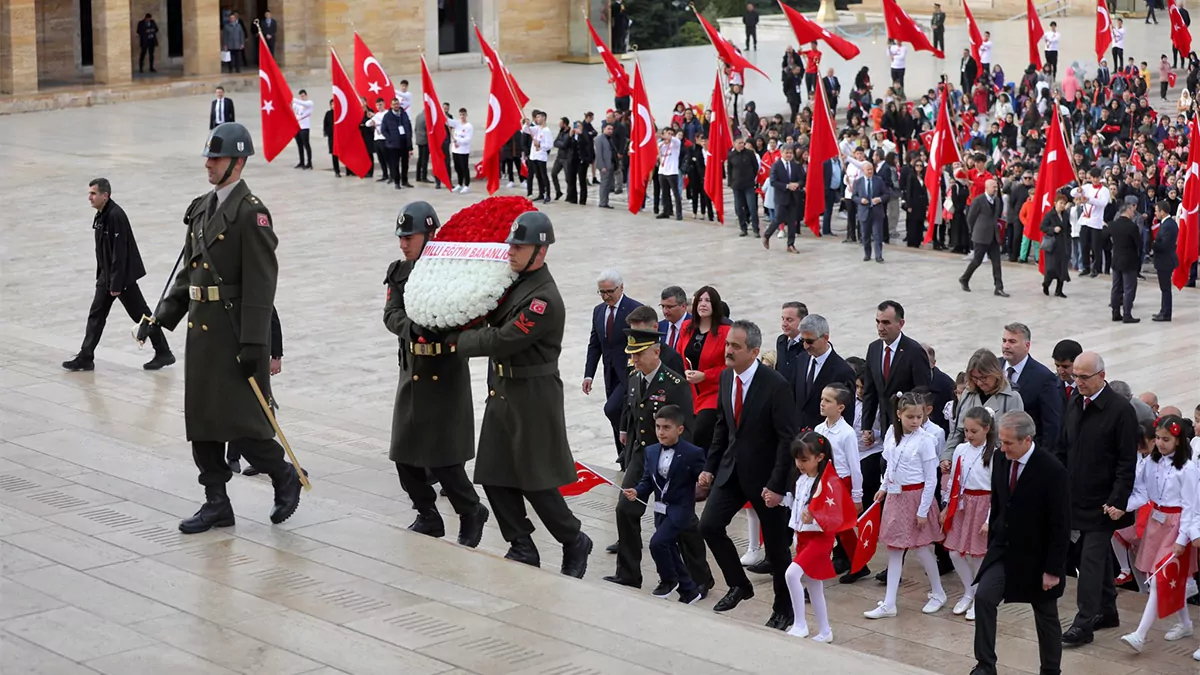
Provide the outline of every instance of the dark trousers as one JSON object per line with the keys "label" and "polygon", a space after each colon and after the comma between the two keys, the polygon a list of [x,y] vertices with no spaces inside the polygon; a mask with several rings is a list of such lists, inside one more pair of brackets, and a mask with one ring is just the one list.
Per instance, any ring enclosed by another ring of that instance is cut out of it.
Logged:
{"label": "dark trousers", "polygon": [[373,140],[375,155],[377,156],[383,180],[389,180],[389,165],[387,149],[384,140]]}
{"label": "dark trousers", "polygon": [[554,189],[556,199],[560,198],[563,193],[559,180],[559,174],[567,167],[567,163],[563,158],[557,157],[552,166],[551,173],[551,179]]}
{"label": "dark trousers", "polygon": [[[408,178],[410,155],[410,150],[406,149],[390,149],[393,156],[392,172],[393,170],[392,182],[405,185],[409,183]],[[395,173],[398,169],[398,175]]]}
{"label": "dark trousers", "polygon": [[[682,218],[682,198],[680,186],[680,175],[667,175],[659,174],[659,182],[663,195],[663,209],[660,215],[670,216],[674,214],[677,220]],[[674,212],[672,209],[672,202],[674,202]]]}
{"label": "dark trousers", "polygon": [[753,49],[757,50],[757,39],[756,26],[745,26],[746,42],[746,50],[750,50],[753,42]]}
{"label": "dark trousers", "polygon": [[1186,55],[1181,54],[1177,48],[1172,47],[1172,68],[1178,68],[1182,64],[1186,65],[1187,61]]}
{"label": "dark trousers", "polygon": [[862,476],[864,508],[870,506],[869,502],[880,489],[883,472],[882,461],[882,453],[877,453],[861,460],[860,465]]}
{"label": "dark trousers", "polygon": [[1169,87],[1169,83],[1166,81],[1162,81],[1160,84],[1160,96],[1164,101],[1167,100],[1167,95]]}
{"label": "dark trousers", "polygon": [[797,231],[799,214],[794,209],[784,209],[776,207],[775,216],[764,232],[764,237],[768,238],[774,235],[776,231],[782,227],[786,228],[787,236],[787,246],[794,247]]}
{"label": "dark trousers", "polygon": [[244,49],[230,49],[230,61],[228,62],[229,72],[241,72],[241,65],[245,65]]}
{"label": "dark trousers", "polygon": [[1124,52],[1123,48],[1113,47],[1111,50],[1114,63],[1114,72],[1122,70],[1124,66]]}
{"label": "dark trousers", "polygon": [[785,577],[786,569],[791,562],[790,545],[793,534],[788,525],[789,511],[782,508],[767,508],[762,498],[761,489],[743,490],[735,470],[724,484],[713,486],[700,520],[700,531],[724,577],[728,588],[740,587],[749,589],[751,585],[740,562],[740,553],[727,533],[727,528],[736,514],[749,502],[760,519],[766,557],[771,569],[774,591],[773,611],[790,616],[793,610]]}
{"label": "dark trousers", "polygon": [[433,476],[445,491],[455,513],[461,516],[471,514],[477,510],[480,500],[471,481],[468,477],[463,464],[458,464],[442,467],[423,468],[397,462],[396,469],[402,487],[413,503],[413,508],[419,512],[436,511],[437,492],[427,479],[428,473]]}
{"label": "dark trousers", "polygon": [[869,258],[872,254],[872,244],[875,259],[882,260],[882,248],[884,233],[883,217],[881,215],[864,219],[858,221],[859,233],[864,252],[864,258]]}
{"label": "dark trousers", "polygon": [[[647,506],[639,502],[620,498],[617,503],[615,518],[618,536],[616,576],[641,583],[643,574],[641,569],[642,555],[641,520]],[[693,517],[690,526],[681,530],[675,527],[674,540],[677,545],[677,552],[689,578],[696,584],[711,588],[713,584],[713,576],[707,561],[704,541],[700,534],[698,518]],[[622,489],[635,487],[642,477],[644,466],[644,452],[639,448],[630,458],[630,465],[625,472],[621,484]],[[665,568],[659,557],[654,555],[652,538],[651,551],[661,576]],[[662,514],[656,514],[656,529],[658,518]]]}
{"label": "dark trousers", "polygon": [[1081,228],[1081,272],[1090,272],[1101,273],[1103,265],[1103,243],[1102,230],[1084,226]]}
{"label": "dark trousers", "polygon": [[988,244],[973,243],[974,255],[972,260],[968,265],[961,279],[965,282],[969,282],[976,269],[981,266],[985,255],[990,258],[992,269],[995,290],[1003,290],[1000,249],[998,242],[993,241]]}
{"label": "dark trousers", "polygon": [[757,195],[754,187],[743,189],[733,189],[734,206],[741,232],[746,233],[748,224],[756,236],[760,234],[757,207]]}
{"label": "dark trousers", "polygon": [[[273,478],[288,470],[289,465],[284,459],[285,453],[283,447],[274,439],[245,439],[230,440],[231,454],[243,456],[252,467]],[[232,475],[226,455],[224,442],[214,441],[192,441],[193,459],[199,471],[199,483],[207,487],[214,486],[222,486],[229,481]]]}
{"label": "dark trousers", "polygon": [[1007,253],[1008,258],[1010,262],[1018,262],[1020,255],[1021,243],[1023,235],[1023,231],[1022,227],[1017,219],[1008,221],[1008,225],[1005,229],[1005,240],[1004,249]]}
{"label": "dark trousers", "polygon": [[1111,531],[1099,531],[1097,532],[1081,532],[1078,543],[1080,554],[1077,590],[1077,612],[1072,625],[1081,628],[1088,636],[1094,632],[1094,621],[1100,617],[1116,616],[1117,612],[1114,567],[1111,551]]}
{"label": "dark trousers", "polygon": [[429,169],[428,171],[430,156],[428,144],[418,144],[418,155],[417,164],[415,170],[416,174],[415,179],[420,182],[429,180]]}
{"label": "dark trousers", "polygon": [[1046,65],[1050,67],[1052,79],[1057,77],[1058,50],[1051,51],[1047,49],[1044,53]]}
{"label": "dark trousers", "polygon": [[549,179],[546,161],[538,160],[528,160],[527,194],[532,195],[532,189],[535,176],[536,178],[538,191],[537,195],[539,199],[545,198],[549,198]]}
{"label": "dark trousers", "polygon": [[694,522],[689,524],[689,528],[681,528],[664,514],[656,513],[654,519],[656,528],[649,544],[649,548],[661,581],[671,584],[677,582],[681,591],[690,591],[696,589],[698,583],[691,575],[682,557],[682,546],[679,541],[684,532],[694,528]]}
{"label": "dark trousers", "polygon": [[935,28],[933,31],[933,45],[934,49],[944,51],[945,46],[944,39],[944,28]]}
{"label": "dark trousers", "polygon": [[532,534],[534,527],[528,518],[525,502],[529,503],[549,532],[560,543],[566,545],[576,541],[580,533],[580,522],[573,514],[558,489],[527,491],[518,488],[484,485],[484,489],[504,539],[510,543],[520,537],[526,537]]}
{"label": "dark trousers", "polygon": [[891,77],[893,82],[899,82],[903,87],[905,74],[906,69],[900,68],[891,68],[890,71]]}
{"label": "dark trousers", "polygon": [[310,129],[300,129],[295,137],[299,155],[299,165],[308,167],[312,167],[312,151],[310,141]]}
{"label": "dark trousers", "polygon": [[363,177],[373,177],[376,154],[374,150],[374,133],[372,128],[368,127],[360,127],[360,130],[369,159],[370,157],[371,165]]}
{"label": "dark trousers", "polygon": [[[85,335],[79,354],[80,358],[87,361],[93,360],[95,349],[99,342],[114,301],[119,300],[132,321],[139,324],[143,316],[150,316],[151,312],[136,282],[129,284],[118,296],[112,296],[106,287],[96,287],[93,299],[87,319]],[[170,349],[160,326],[156,324],[151,327],[149,338],[156,353],[169,353]]]}
{"label": "dark trousers", "polygon": [[469,186],[471,178],[469,163],[469,155],[462,153],[453,153],[453,163],[456,175],[457,185],[466,187]]}
{"label": "dark trousers", "polygon": [[327,141],[328,151],[331,156],[333,167],[335,174],[340,175],[341,173],[341,169],[339,160],[333,149],[333,136],[328,136]]}
{"label": "dark trousers", "polygon": [[614,377],[610,378],[606,368],[605,382],[606,397],[603,410],[606,417],[610,422],[616,447],[616,453],[618,458],[622,456],[625,447],[620,441],[621,421],[621,414],[627,394],[627,385]]}
{"label": "dark trousers", "polygon": [[844,200],[847,205],[845,210],[847,219],[846,237],[845,241],[858,241],[857,208],[850,200]]}
{"label": "dark trousers", "polygon": [[569,162],[566,167],[566,178],[567,184],[566,197],[566,201],[573,203],[585,204],[587,199],[587,181],[588,177],[587,172],[587,164],[578,164],[574,162]]}
{"label": "dark trousers", "polygon": [[154,53],[157,45],[152,44],[144,44],[140,46],[139,65],[139,72],[143,72],[144,68],[143,68],[147,55],[149,56],[149,64],[151,72],[155,70],[154,63]]}
{"label": "dark trousers", "polygon": [[1132,307],[1136,296],[1138,280],[1136,271],[1125,271],[1113,269],[1112,274],[1112,286],[1110,300],[1110,305],[1114,315],[1123,310],[1123,317],[1132,317]]}
{"label": "dark trousers", "polygon": [[1156,272],[1158,283],[1161,294],[1161,302],[1159,315],[1166,318],[1170,318],[1172,314],[1172,300],[1173,302],[1172,277],[1173,271],[1169,269],[1157,269]]}
{"label": "dark trousers", "polygon": [[[979,578],[975,599],[975,619],[974,653],[977,663],[976,669],[985,675],[995,675],[997,658],[995,650],[998,606],[1003,602],[1005,583],[1005,573],[1002,561],[988,567]],[[1040,663],[1039,675],[1059,675],[1061,671],[1062,641],[1056,600],[1046,600],[1039,602],[1031,603],[1038,639]]]}
{"label": "dark trousers", "polygon": [[404,152],[398,148],[385,148],[385,156],[389,181],[393,183],[400,184],[401,180],[399,167],[401,156]]}
{"label": "dark trousers", "polygon": [[832,217],[840,202],[839,190],[825,188],[825,208],[822,221],[821,231],[822,235],[832,235]]}
{"label": "dark trousers", "polygon": [[717,410],[715,407],[695,412],[693,441],[698,447],[705,448],[711,447],[712,439],[714,433],[717,414]]}

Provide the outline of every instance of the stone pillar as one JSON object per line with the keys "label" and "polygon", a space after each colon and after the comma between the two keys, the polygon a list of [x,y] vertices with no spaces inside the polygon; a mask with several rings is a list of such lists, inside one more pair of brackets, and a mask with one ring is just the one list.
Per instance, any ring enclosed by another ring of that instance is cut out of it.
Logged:
{"label": "stone pillar", "polygon": [[[221,17],[219,0],[182,0],[184,70],[185,76],[198,76],[218,74],[221,70],[220,51],[220,21]],[[246,36],[249,41],[251,36]]]}
{"label": "stone pillar", "polygon": [[606,0],[584,0],[581,5],[571,4],[568,10],[568,54],[564,55],[563,61],[574,63],[601,63],[602,59],[588,30],[587,20],[590,19],[597,32],[606,43],[611,43],[609,24],[605,18],[608,14],[609,4]]}
{"label": "stone pillar", "polygon": [[834,26],[838,24],[839,20],[837,14],[834,0],[821,0],[819,8],[815,19],[817,23],[824,25]]}
{"label": "stone pillar", "polygon": [[9,94],[21,94],[36,93],[38,88],[36,9],[36,0],[5,0],[0,6],[0,93]]}
{"label": "stone pillar", "polygon": [[128,0],[92,0],[94,80],[98,84],[118,85],[130,83],[132,75],[132,60],[129,36],[133,27],[130,20],[130,6]]}

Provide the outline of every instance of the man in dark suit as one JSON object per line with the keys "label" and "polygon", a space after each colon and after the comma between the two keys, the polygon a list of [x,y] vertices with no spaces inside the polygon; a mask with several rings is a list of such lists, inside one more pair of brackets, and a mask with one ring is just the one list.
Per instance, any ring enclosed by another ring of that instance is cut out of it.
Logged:
{"label": "man in dark suit", "polygon": [[994,283],[994,295],[1001,297],[1009,297],[1003,287],[1000,253],[1000,236],[998,221],[1003,202],[997,193],[997,183],[993,178],[985,181],[985,192],[974,199],[968,208],[967,225],[970,230],[974,249],[974,256],[958,282],[964,291],[970,292],[969,282],[976,269],[982,264],[985,255],[991,260]]}
{"label": "man in dark suit", "polygon": [[950,430],[949,423],[944,414],[946,404],[955,399],[956,386],[954,378],[939,369],[936,364],[936,353],[933,347],[927,343],[921,343],[931,367],[931,381],[929,387],[934,396],[934,409],[929,418],[948,435]]}
{"label": "man in dark suit", "polygon": [[[820,410],[821,393],[829,384],[842,384],[852,393],[855,389],[856,378],[854,369],[835,351],[830,341],[830,331],[828,322],[823,316],[814,314],[805,317],[800,323],[799,333],[803,351],[792,365],[798,428],[814,428],[826,419]],[[845,418],[854,421],[853,402],[841,415]]]}
{"label": "man in dark suit", "polygon": [[993,456],[991,500],[987,551],[976,579],[974,651],[977,663],[970,675],[995,675],[997,660],[995,649],[998,606],[1000,602],[1032,604],[1039,646],[1041,675],[1056,675],[1060,673],[1062,649],[1057,604],[1065,589],[1065,570],[1070,539],[1070,502],[1067,472],[1052,454],[1036,445],[1033,438],[1036,428],[1031,416],[1021,411],[1009,411],[999,421],[999,439],[1002,452]]}
{"label": "man in dark suit", "polygon": [[603,301],[593,309],[592,329],[588,347],[582,391],[586,395],[590,395],[597,367],[602,361],[604,375],[606,400],[604,406],[604,413],[611,423],[618,456],[623,454],[623,446],[619,439],[620,427],[620,416],[625,394],[626,379],[628,374],[628,358],[624,351],[625,344],[624,331],[627,327],[626,317],[630,311],[642,304],[624,295],[623,282],[619,272],[610,268],[602,272],[597,282],[597,290]]}
{"label": "man in dark suit", "polygon": [[960,67],[960,87],[964,94],[970,96],[974,89],[974,85],[978,75],[978,66],[969,49],[964,49]]}
{"label": "man in dark suit", "polygon": [[210,105],[210,130],[221,124],[235,121],[235,110],[233,101],[225,96],[225,91],[222,87],[218,86],[215,91],[215,98]]}
{"label": "man in dark suit", "polygon": [[1119,209],[1118,215],[1104,230],[1104,239],[1111,245],[1112,275],[1112,287],[1110,299],[1113,322],[1138,323],[1140,319],[1132,316],[1132,308],[1136,295],[1141,262],[1141,249],[1142,241],[1140,229],[1133,220],[1136,214],[1139,201],[1136,196],[1126,196]]}
{"label": "man in dark suit", "polygon": [[1015,322],[1004,326],[1001,349],[1002,359],[1001,365],[1012,387],[1020,393],[1025,412],[1031,416],[1036,426],[1035,441],[1041,449],[1053,453],[1057,443],[1064,401],[1058,376],[1030,356],[1031,330],[1024,324]]}
{"label": "man in dark suit", "polygon": [[680,286],[668,286],[661,291],[659,308],[661,309],[664,318],[658,324],[658,330],[662,337],[662,342],[673,347],[676,345],[684,323],[692,318],[688,308],[688,296]]}
{"label": "man in dark suit", "polygon": [[145,58],[149,56],[150,72],[157,72],[154,66],[154,57],[158,42],[157,36],[158,27],[151,14],[147,12],[144,17],[136,26],[136,33],[139,38],[140,49],[139,58],[139,73],[144,72]]}
{"label": "man in dark suit", "polygon": [[884,213],[890,194],[881,178],[875,174],[875,166],[868,161],[862,164],[863,175],[855,181],[852,190],[852,202],[857,211],[857,223],[864,252],[863,262],[870,261],[872,251],[872,242],[874,242],[874,255],[876,262],[883,263],[882,247],[883,241]]}
{"label": "man in dark suit", "polygon": [[782,333],[776,338],[776,370],[783,374],[790,384],[794,386],[795,380],[794,362],[805,351],[800,336],[800,322],[809,315],[805,304],[797,301],[790,301],[783,304],[781,311],[781,327]]}
{"label": "man in dark suit", "polygon": [[838,102],[840,95],[840,81],[836,76],[833,68],[829,68],[824,81],[831,111],[838,111]]}
{"label": "man in dark suit", "polygon": [[1178,266],[1177,247],[1179,228],[1174,218],[1169,215],[1170,203],[1161,200],[1156,206],[1156,213],[1159,223],[1152,243],[1153,261],[1161,294],[1161,303],[1159,312],[1151,317],[1154,322],[1170,322],[1172,314],[1172,276],[1174,269]]}
{"label": "man in dark suit", "polygon": [[1092,642],[1094,630],[1119,626],[1110,541],[1114,531],[1134,524],[1134,513],[1124,513],[1134,484],[1139,430],[1136,414],[1131,404],[1107,386],[1104,361],[1098,353],[1085,351],[1074,360],[1076,393],[1067,405],[1056,450],[1057,455],[1068,470],[1071,504],[1071,529],[1080,532],[1077,598],[1078,610],[1071,626],[1061,637],[1065,646],[1077,646]]}
{"label": "man in dark suit", "polygon": [[877,419],[882,433],[886,433],[895,421],[893,402],[898,392],[908,392],[918,386],[929,386],[931,379],[931,370],[926,353],[920,343],[902,333],[905,322],[903,307],[895,301],[886,300],[877,307],[876,323],[879,340],[872,342],[867,349],[867,374],[864,380],[862,399],[863,413],[862,417],[863,439],[869,446],[875,442],[873,434],[870,430]]}
{"label": "man in dark suit", "polygon": [[740,561],[739,552],[725,530],[735,516],[748,501],[759,517],[767,560],[770,564],[774,590],[773,612],[766,626],[785,631],[793,621],[793,611],[785,576],[789,564],[792,533],[788,526],[789,512],[781,506],[794,465],[790,452],[790,444],[796,434],[794,407],[786,379],[776,371],[761,365],[758,360],[762,337],[758,325],[747,321],[734,321],[729,332],[725,349],[726,368],[721,374],[715,428],[704,471],[697,482],[701,489],[712,489],[700,521],[700,530],[730,589],[713,610],[724,613],[755,594]]}
{"label": "man in dark suit", "polygon": [[279,28],[279,23],[273,17],[271,12],[268,10],[264,12],[264,17],[259,28],[271,55],[275,55],[277,35]]}
{"label": "man in dark suit", "polygon": [[795,148],[791,143],[783,146],[780,159],[772,166],[769,179],[775,195],[775,217],[766,229],[762,239],[764,248],[770,248],[770,239],[781,226],[786,227],[789,252],[796,252],[794,245],[799,220],[803,210],[803,191],[805,183],[804,168],[794,159]]}

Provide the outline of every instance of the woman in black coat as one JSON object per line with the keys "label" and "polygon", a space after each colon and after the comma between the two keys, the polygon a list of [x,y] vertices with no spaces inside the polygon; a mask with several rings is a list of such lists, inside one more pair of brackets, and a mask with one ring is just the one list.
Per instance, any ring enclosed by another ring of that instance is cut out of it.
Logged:
{"label": "woman in black coat", "polygon": [[901,178],[901,190],[903,197],[903,207],[906,213],[906,246],[913,248],[919,248],[924,238],[926,217],[929,203],[929,195],[923,182],[925,171],[924,162],[917,157],[910,166],[905,168]]}
{"label": "woman in black coat", "polygon": [[1046,214],[1040,226],[1043,236],[1041,251],[1045,262],[1042,290],[1045,295],[1049,295],[1049,288],[1051,281],[1056,281],[1055,297],[1067,298],[1062,290],[1064,282],[1070,281],[1069,274],[1069,262],[1071,246],[1071,228],[1068,215],[1069,199],[1065,194],[1058,193],[1052,210]]}
{"label": "woman in black coat", "polygon": [[954,179],[951,184],[950,193],[953,209],[949,235],[949,245],[953,253],[965,254],[971,251],[972,243],[966,219],[970,189],[967,180],[966,170],[959,168],[954,171]]}

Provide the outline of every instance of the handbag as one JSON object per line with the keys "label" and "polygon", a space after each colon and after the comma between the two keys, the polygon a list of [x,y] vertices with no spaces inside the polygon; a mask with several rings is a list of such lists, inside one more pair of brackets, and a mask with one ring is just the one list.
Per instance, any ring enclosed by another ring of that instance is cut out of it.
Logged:
{"label": "handbag", "polygon": [[1059,237],[1051,235],[1053,236],[1044,237],[1039,250],[1046,254],[1052,253],[1057,249]]}
{"label": "handbag", "polygon": [[231,63],[231,52],[228,50],[221,50],[221,59],[222,63]]}

